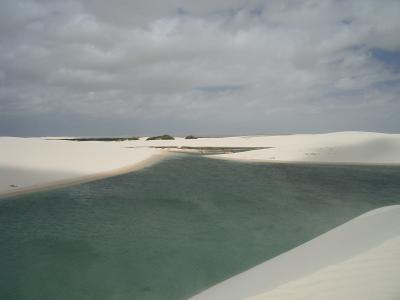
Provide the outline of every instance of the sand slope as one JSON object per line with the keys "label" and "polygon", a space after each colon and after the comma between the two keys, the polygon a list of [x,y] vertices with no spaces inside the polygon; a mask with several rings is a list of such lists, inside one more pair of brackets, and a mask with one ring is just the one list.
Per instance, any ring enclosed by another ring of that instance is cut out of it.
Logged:
{"label": "sand slope", "polygon": [[274,148],[231,154],[218,155],[218,158],[249,160],[276,161],[305,162],[351,163],[390,164],[400,164],[400,134],[390,134],[359,132],[339,132],[326,134],[277,136],[255,137],[250,138],[249,142],[256,144],[268,145]]}
{"label": "sand slope", "polygon": [[78,142],[54,140],[48,140],[40,138],[5,138],[0,138],[0,195],[6,196],[21,191],[34,189],[52,185],[62,185],[68,183],[75,183],[113,175],[129,171],[141,163],[148,163],[162,152],[156,149],[140,148],[134,149],[126,148],[126,143],[108,142]]}
{"label": "sand slope", "polygon": [[304,244],[225,281],[191,298],[191,300],[228,300],[250,299],[254,300],[275,299],[316,299],[320,300],[335,299],[399,299],[400,291],[399,279],[400,269],[400,205],[395,205],[374,210],[350,221]]}
{"label": "sand slope", "polygon": [[329,300],[345,299],[382,300],[393,300],[400,299],[400,284],[399,280],[400,268],[400,235],[372,249],[341,263],[327,267],[310,275],[281,286],[267,293],[248,298],[248,300],[267,300],[271,299],[292,300],[310,300],[314,299]]}

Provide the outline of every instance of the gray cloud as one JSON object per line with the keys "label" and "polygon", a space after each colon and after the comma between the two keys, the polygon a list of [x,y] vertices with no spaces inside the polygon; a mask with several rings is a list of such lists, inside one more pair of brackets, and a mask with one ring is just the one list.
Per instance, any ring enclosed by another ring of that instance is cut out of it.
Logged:
{"label": "gray cloud", "polygon": [[280,1],[236,0],[192,1],[174,0],[169,1],[87,0],[58,1],[36,0],[3,0],[0,4],[0,135],[61,135],[150,134],[168,130],[172,133],[229,134],[287,132],[306,132],[336,130],[369,130],[399,132],[400,125],[395,116],[400,113],[399,93],[400,89],[400,40],[398,36],[400,3],[394,0],[376,1],[372,0]]}

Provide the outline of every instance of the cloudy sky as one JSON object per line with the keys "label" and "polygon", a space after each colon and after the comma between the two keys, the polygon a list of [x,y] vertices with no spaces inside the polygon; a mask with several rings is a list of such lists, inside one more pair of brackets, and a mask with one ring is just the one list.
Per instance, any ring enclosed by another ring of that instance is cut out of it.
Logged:
{"label": "cloudy sky", "polygon": [[0,0],[0,135],[36,136],[41,135],[140,135],[164,133],[217,135],[335,131],[354,130],[400,132],[400,0],[320,0],[289,1],[279,0],[70,0]]}

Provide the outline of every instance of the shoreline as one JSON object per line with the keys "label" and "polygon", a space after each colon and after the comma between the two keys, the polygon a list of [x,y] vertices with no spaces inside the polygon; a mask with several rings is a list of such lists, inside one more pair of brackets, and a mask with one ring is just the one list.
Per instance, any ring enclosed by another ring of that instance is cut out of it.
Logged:
{"label": "shoreline", "polygon": [[[311,291],[307,298],[299,296],[299,299],[310,299],[312,295],[320,295],[319,299],[337,299],[342,297],[326,297],[326,286],[331,289],[333,285],[337,287],[336,292],[346,293],[355,286],[349,280],[347,288],[343,288],[340,279],[348,273],[343,266],[352,267],[348,262],[368,254],[387,242],[400,238],[399,221],[400,205],[390,205],[371,210],[352,219],[300,245],[216,284],[193,296],[188,300],[213,300],[228,299],[235,300],[276,299],[268,296],[272,293],[283,290],[280,299],[298,299],[292,295],[296,291],[302,291],[298,284],[299,280],[304,280],[309,283],[305,286]],[[376,266],[383,266],[380,275],[384,279],[392,278],[395,272],[390,272],[390,264],[385,264],[386,253],[382,252],[379,260],[375,257],[375,264],[364,264],[365,271],[374,272]],[[325,289],[317,288],[315,284],[323,279],[328,280],[331,285],[325,285]],[[375,287],[379,287],[379,283],[367,278],[371,286],[371,291]],[[337,268],[336,276],[330,276],[327,268]],[[324,272],[321,277],[315,275]],[[307,279],[314,276],[314,281]],[[365,299],[357,297],[353,299]]]}
{"label": "shoreline", "polygon": [[253,159],[238,158],[224,157],[216,155],[204,155],[204,157],[215,159],[231,161],[247,163],[260,163],[283,164],[306,165],[317,165],[340,166],[375,166],[400,167],[400,162],[387,162],[389,163],[381,162],[343,162],[339,161],[335,162],[329,161],[316,161],[294,160],[275,160]]}
{"label": "shoreline", "polygon": [[[0,198],[16,196],[26,193],[96,180],[132,171],[139,168],[160,153],[167,154],[198,154],[207,158],[254,164],[266,164],[346,166],[378,166],[396,167],[400,166],[400,134],[388,134],[357,132],[339,132],[337,133],[279,136],[258,136],[221,138],[217,139],[208,138],[188,140],[183,138],[177,138],[173,140],[159,140],[149,141],[142,139],[138,140],[115,142],[103,142],[97,141],[79,142],[60,140],[50,140],[43,138],[14,138],[0,137],[0,146],[2,153],[0,160]],[[210,150],[223,152],[210,153]],[[236,151],[236,150],[250,149],[248,151]],[[225,151],[227,148],[234,151]]]}
{"label": "shoreline", "polygon": [[[4,192],[0,192],[0,200],[16,197],[27,194],[32,193],[49,190],[71,186],[90,182],[116,176],[140,170],[157,163],[167,157],[182,154],[191,154],[193,153],[168,150],[152,156],[137,163],[113,170],[89,175],[85,175],[74,178],[59,180],[47,183],[34,185],[27,187],[23,187],[13,191]],[[254,163],[275,164],[298,165],[310,165],[343,166],[372,166],[400,167],[400,163],[392,162],[394,163],[362,162],[340,162],[318,161],[303,161],[277,160],[249,159],[225,157],[221,157],[218,155],[206,155],[199,154],[199,156],[211,159],[215,159],[241,163]]]}
{"label": "shoreline", "polygon": [[165,152],[161,152],[141,161],[137,163],[113,170],[104,172],[97,173],[89,175],[84,175],[79,177],[57,181],[25,187],[20,188],[17,190],[6,192],[0,192],[0,200],[16,197],[27,194],[43,191],[55,189],[77,185],[94,181],[112,177],[136,171],[140,170],[153,165],[161,161],[167,157],[173,155],[173,153]]}

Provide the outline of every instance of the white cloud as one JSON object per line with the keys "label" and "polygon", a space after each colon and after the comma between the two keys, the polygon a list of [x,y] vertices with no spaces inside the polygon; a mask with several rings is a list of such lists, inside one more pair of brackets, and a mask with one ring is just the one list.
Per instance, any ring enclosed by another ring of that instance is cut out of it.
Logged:
{"label": "white cloud", "polygon": [[[87,116],[99,123],[112,120],[115,128],[126,128],[130,117],[135,116],[133,124],[144,123],[154,131],[163,129],[169,117],[174,119],[174,131],[179,124],[187,130],[210,130],[210,124],[215,124],[219,133],[228,132],[226,128],[217,125],[229,126],[229,132],[242,130],[264,132],[278,129],[295,131],[328,130],[342,130],[343,122],[324,116],[338,114],[348,118],[348,129],[371,129],[368,121],[376,118],[376,112],[400,112],[400,105],[397,99],[400,79],[399,70],[387,67],[390,62],[375,58],[371,51],[376,48],[400,54],[399,21],[400,2],[396,1],[345,1],[339,0],[305,1],[181,1],[104,1],[78,0],[65,2],[31,0],[7,1],[0,3],[0,115],[16,122],[25,117],[40,118],[47,114],[65,111],[83,120]],[[382,121],[375,130],[399,130],[398,125]],[[54,130],[69,131],[61,127],[53,126]],[[283,118],[296,119],[296,124]],[[149,119],[158,120],[150,124],[146,123]],[[314,120],[314,127],[310,127],[310,120]],[[345,106],[347,113],[341,112]]]}

